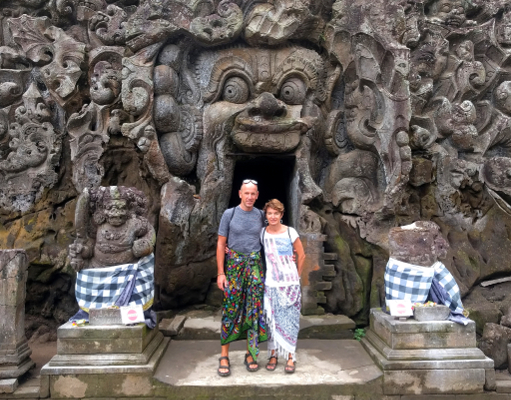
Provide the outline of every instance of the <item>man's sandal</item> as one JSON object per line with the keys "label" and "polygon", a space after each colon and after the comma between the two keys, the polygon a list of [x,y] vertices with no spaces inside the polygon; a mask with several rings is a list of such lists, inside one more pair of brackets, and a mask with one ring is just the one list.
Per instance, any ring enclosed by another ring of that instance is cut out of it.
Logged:
{"label": "man's sandal", "polygon": [[[285,371],[285,373],[291,374],[295,372],[295,362],[290,359],[286,364],[284,369]],[[293,362],[292,363],[292,365],[289,365],[289,361]]]}
{"label": "man's sandal", "polygon": [[[225,356],[219,358],[219,366],[217,371],[219,376],[224,377],[228,377],[231,373],[230,368],[230,364],[229,357]],[[221,361],[223,360],[227,360],[227,366],[223,365],[221,365]],[[227,371],[221,371],[222,369]]]}
{"label": "man's sandal", "polygon": [[[248,362],[248,357],[251,357],[251,355],[250,353],[246,353],[244,363],[246,367],[246,369],[250,372],[254,372],[258,371],[259,367],[258,363],[255,360],[254,362],[253,356],[251,362]],[[255,366],[253,365],[257,366],[255,368],[251,368],[251,366]]]}
{"label": "man's sandal", "polygon": [[[278,357],[274,355],[272,356],[270,356],[269,360],[265,368],[269,371],[271,372],[275,371],[276,368],[278,364]],[[273,358],[274,360],[275,358],[275,362],[273,363],[271,362]]]}

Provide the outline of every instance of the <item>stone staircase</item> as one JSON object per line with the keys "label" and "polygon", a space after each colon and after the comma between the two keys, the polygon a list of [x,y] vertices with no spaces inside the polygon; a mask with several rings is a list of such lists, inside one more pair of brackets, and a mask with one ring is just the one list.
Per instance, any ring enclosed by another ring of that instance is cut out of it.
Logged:
{"label": "stone staircase", "polygon": [[335,264],[334,264],[338,257],[336,253],[326,253],[324,250],[324,243],[327,239],[326,235],[321,234],[301,233],[300,236],[307,256],[302,275],[302,313],[305,315],[321,315],[325,313],[323,306],[327,301],[325,293],[332,289],[332,281],[336,275]]}

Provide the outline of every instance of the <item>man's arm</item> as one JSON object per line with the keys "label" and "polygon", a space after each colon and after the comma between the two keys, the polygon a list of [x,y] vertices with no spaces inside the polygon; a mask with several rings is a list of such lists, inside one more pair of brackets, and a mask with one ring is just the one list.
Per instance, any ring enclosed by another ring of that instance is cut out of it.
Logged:
{"label": "man's arm", "polygon": [[227,241],[227,237],[225,236],[218,235],[216,255],[217,263],[217,284],[218,288],[224,291],[227,285],[227,282],[224,269],[225,254],[225,250]]}

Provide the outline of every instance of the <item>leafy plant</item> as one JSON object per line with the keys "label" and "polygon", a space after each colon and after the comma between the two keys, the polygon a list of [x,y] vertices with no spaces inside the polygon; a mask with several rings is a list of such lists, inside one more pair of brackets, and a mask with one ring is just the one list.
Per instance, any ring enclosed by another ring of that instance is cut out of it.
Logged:
{"label": "leafy plant", "polygon": [[355,340],[360,341],[366,334],[365,329],[361,328],[356,328],[358,329],[355,329],[353,337]]}

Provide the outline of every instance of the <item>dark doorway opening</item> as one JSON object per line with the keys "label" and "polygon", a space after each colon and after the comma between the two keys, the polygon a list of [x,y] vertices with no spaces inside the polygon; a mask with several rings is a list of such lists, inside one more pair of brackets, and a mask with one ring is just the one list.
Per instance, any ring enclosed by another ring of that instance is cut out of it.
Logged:
{"label": "dark doorway opening", "polygon": [[284,204],[286,211],[283,219],[285,224],[289,224],[290,208],[290,197],[291,184],[295,167],[295,156],[250,156],[250,157],[237,160],[234,171],[232,190],[229,207],[233,207],[240,204],[240,200],[238,192],[244,179],[252,179],[258,181],[259,197],[255,204],[255,207],[262,209],[267,201],[274,198],[278,199]]}

